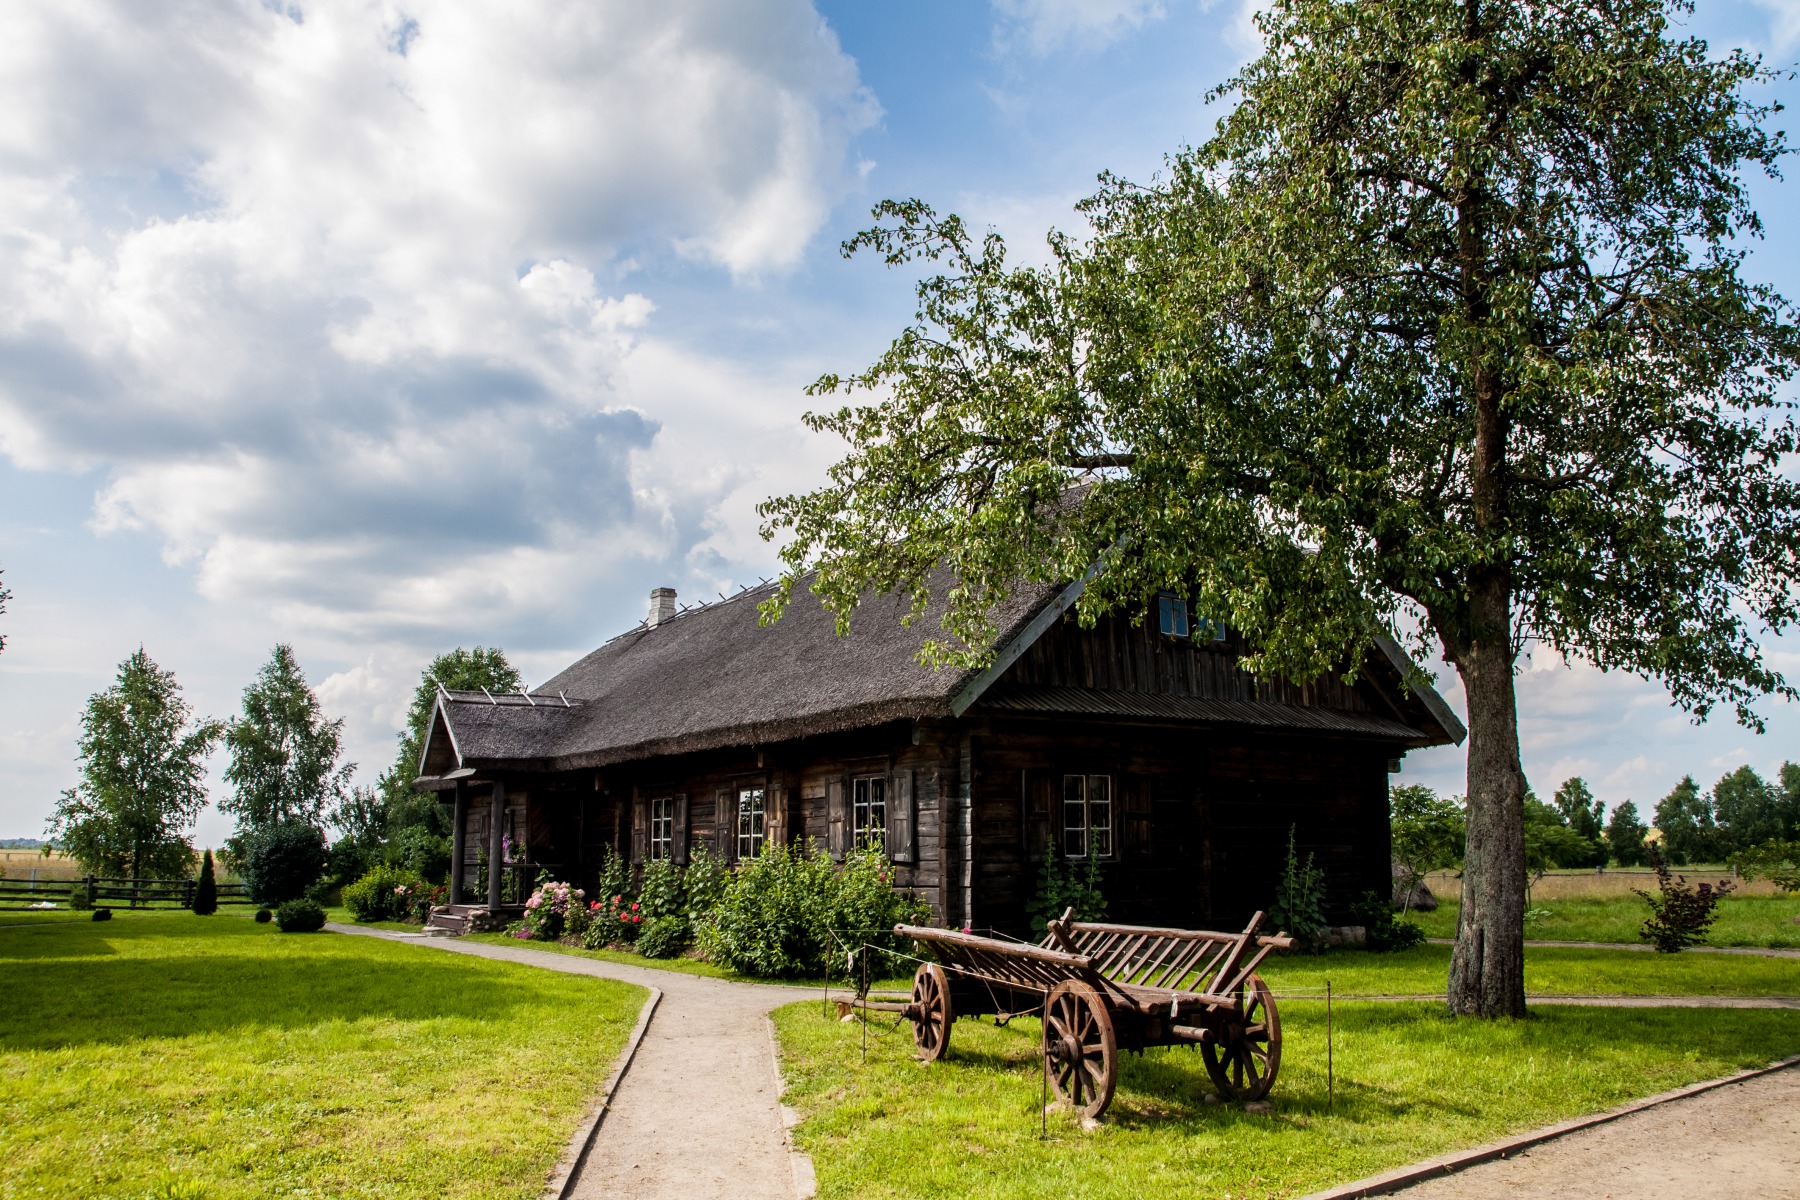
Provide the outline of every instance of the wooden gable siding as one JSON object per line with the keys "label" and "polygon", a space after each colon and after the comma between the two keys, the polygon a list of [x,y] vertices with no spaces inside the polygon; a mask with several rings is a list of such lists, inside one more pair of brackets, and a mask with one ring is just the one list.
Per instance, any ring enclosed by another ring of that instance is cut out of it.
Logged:
{"label": "wooden gable siding", "polygon": [[1389,710],[1356,687],[1348,686],[1335,676],[1326,676],[1305,685],[1259,679],[1235,665],[1243,646],[1232,634],[1223,642],[1164,637],[1149,618],[1134,627],[1128,614],[1114,613],[1103,618],[1091,629],[1084,628],[1068,614],[1028,648],[1000,680],[1000,685],[1058,686],[1233,701],[1261,701],[1360,712]]}

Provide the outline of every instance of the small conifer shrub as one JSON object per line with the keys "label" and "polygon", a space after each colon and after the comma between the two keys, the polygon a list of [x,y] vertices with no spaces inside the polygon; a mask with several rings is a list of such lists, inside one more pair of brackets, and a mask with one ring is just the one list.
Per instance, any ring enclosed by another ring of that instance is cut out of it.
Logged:
{"label": "small conifer shrub", "polygon": [[254,915],[255,922],[259,924],[267,924],[272,920],[273,915],[269,909],[265,908],[259,908]]}
{"label": "small conifer shrub", "polygon": [[204,852],[203,863],[193,896],[192,911],[198,915],[212,915],[217,911],[218,903],[214,861],[210,849]]}

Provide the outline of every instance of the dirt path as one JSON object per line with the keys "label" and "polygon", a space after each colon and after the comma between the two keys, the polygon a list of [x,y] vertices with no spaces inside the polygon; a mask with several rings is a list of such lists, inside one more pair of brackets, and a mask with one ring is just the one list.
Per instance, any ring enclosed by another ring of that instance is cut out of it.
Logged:
{"label": "dirt path", "polygon": [[811,1194],[811,1163],[792,1151],[787,1140],[769,1012],[817,991],[731,982],[532,949],[408,935],[333,924],[331,930],[412,942],[431,948],[565,972],[616,979],[662,990],[663,996],[590,1149],[565,1194],[575,1200],[789,1200]]}
{"label": "dirt path", "polygon": [[1645,1110],[1532,1148],[1511,1159],[1487,1163],[1395,1193],[1409,1200],[1518,1200],[1523,1197],[1555,1197],[1559,1200],[1633,1200],[1679,1196],[1757,1197],[1761,1200],[1800,1200],[1800,1069],[1791,1068]]}

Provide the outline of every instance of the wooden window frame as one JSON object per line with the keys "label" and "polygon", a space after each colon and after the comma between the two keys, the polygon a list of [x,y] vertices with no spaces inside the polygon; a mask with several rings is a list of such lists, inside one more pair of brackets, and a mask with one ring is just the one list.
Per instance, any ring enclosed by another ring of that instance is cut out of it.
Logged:
{"label": "wooden window frame", "polygon": [[[740,784],[733,789],[736,812],[734,824],[734,841],[737,860],[741,862],[755,858],[767,841],[769,788],[766,783]],[[746,804],[753,795],[755,799],[752,804]]]}
{"label": "wooden window frame", "polygon": [[[1110,861],[1118,857],[1117,815],[1118,793],[1114,776],[1109,773],[1067,773],[1062,775],[1058,845],[1064,858],[1074,860],[1087,859],[1091,842],[1098,839],[1094,857],[1102,861]],[[1094,795],[1096,781],[1105,781],[1105,799],[1097,802]],[[1071,808],[1079,808],[1081,816],[1080,824],[1070,824]],[[1104,821],[1096,821],[1096,807],[1104,807]],[[1070,799],[1071,785],[1076,785],[1080,793],[1078,799]],[[1078,839],[1080,849],[1071,853],[1071,842]]]}
{"label": "wooden window frame", "polygon": [[648,802],[648,817],[649,825],[647,861],[673,860],[676,817],[676,798],[672,795],[652,796]]}
{"label": "wooden window frame", "polygon": [[[886,852],[888,823],[889,781],[887,773],[858,775],[851,777],[850,816],[852,846],[860,848],[866,845],[874,845]],[[878,820],[873,819],[878,806],[880,815]]]}

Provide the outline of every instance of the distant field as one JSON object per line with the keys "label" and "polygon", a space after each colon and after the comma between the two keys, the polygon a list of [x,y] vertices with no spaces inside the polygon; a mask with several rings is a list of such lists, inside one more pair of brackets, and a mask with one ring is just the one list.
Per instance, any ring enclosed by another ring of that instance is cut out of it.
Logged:
{"label": "distant field", "polygon": [[[1608,871],[1603,877],[1589,873],[1546,876],[1532,891],[1525,936],[1532,939],[1593,942],[1638,943],[1640,930],[1649,913],[1646,904],[1629,890],[1634,887],[1651,892],[1655,887],[1655,876]],[[1715,946],[1800,947],[1800,896],[1786,896],[1763,881],[1752,885],[1739,882],[1720,904],[1707,941]],[[1427,882],[1441,903],[1436,912],[1415,914],[1413,919],[1432,937],[1452,937],[1455,933],[1461,882],[1453,877],[1434,875]],[[1716,868],[1683,868],[1690,882],[1728,878],[1730,873]]]}
{"label": "distant field", "polygon": [[[1531,889],[1532,901],[1630,896],[1633,888],[1654,891],[1656,884],[1656,874],[1647,868],[1609,868],[1599,875],[1591,870],[1552,871],[1546,874]],[[1455,900],[1460,894],[1461,878],[1452,872],[1435,872],[1426,877],[1427,885],[1440,900]],[[1731,868],[1718,864],[1673,868],[1676,874],[1684,875],[1692,882],[1732,879]],[[1733,880],[1735,896],[1778,896],[1781,892],[1766,880],[1751,882]]]}
{"label": "distant field", "polygon": [[0,871],[4,871],[4,878],[12,881],[36,879],[41,880],[67,880],[80,877],[82,873],[75,861],[55,851],[48,856],[35,849],[0,850]]}

